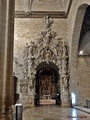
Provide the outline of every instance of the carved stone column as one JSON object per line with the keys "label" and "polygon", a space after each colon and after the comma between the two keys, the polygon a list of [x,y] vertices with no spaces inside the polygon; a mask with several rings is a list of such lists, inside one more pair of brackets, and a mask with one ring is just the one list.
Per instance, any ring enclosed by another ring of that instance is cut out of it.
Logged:
{"label": "carved stone column", "polygon": [[69,90],[67,82],[67,77],[66,76],[63,78],[61,78],[62,84],[62,106],[69,106]]}
{"label": "carved stone column", "polygon": [[14,33],[14,7],[15,3],[14,0],[0,0],[0,119],[5,120],[12,120],[12,111],[11,107],[12,103],[12,74],[13,58],[13,49]]}
{"label": "carved stone column", "polygon": [[63,53],[62,66],[62,74],[61,78],[62,82],[62,106],[69,106],[69,92],[68,79],[69,75],[68,74],[68,60],[67,47],[66,48],[65,44],[63,44]]}

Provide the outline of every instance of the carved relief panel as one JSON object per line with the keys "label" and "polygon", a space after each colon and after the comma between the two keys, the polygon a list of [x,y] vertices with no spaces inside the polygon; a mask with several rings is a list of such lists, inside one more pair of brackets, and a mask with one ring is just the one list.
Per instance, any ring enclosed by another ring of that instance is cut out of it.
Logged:
{"label": "carved relief panel", "polygon": [[[45,26],[43,30],[41,31],[40,35],[36,40],[32,41],[31,41],[30,45],[26,44],[26,46],[23,53],[24,53],[23,60],[24,58],[23,72],[24,70],[23,74],[25,75],[23,75],[25,80],[29,82],[22,83],[21,81],[21,92],[23,92],[23,89],[27,92],[29,93],[30,89],[34,88],[35,83],[35,79],[36,69],[39,64],[43,62],[47,62],[45,63],[48,64],[51,62],[55,64],[57,67],[58,65],[60,75],[62,82],[62,83],[64,86],[68,86],[69,78],[69,72],[68,68],[69,68],[68,62],[69,56],[69,50],[67,42],[61,38],[57,38],[57,33],[51,30],[51,28],[50,28],[53,23],[53,20],[47,16],[45,18],[44,16],[43,22]],[[28,87],[24,86],[27,85]],[[22,87],[23,85],[24,87],[24,88]]]}

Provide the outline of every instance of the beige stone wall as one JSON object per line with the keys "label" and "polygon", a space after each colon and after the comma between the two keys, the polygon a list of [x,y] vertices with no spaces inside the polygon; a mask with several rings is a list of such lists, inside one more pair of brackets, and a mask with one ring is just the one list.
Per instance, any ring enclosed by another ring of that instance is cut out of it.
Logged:
{"label": "beige stone wall", "polygon": [[[32,11],[64,11],[64,7],[62,1],[63,0],[34,0],[34,1],[32,5]],[[28,9],[27,5],[28,6],[27,4],[28,2],[27,3],[28,0],[15,0],[15,11],[27,11]]]}
{"label": "beige stone wall", "polygon": [[[88,93],[89,92],[89,91],[88,87],[83,90],[82,91],[82,87],[80,86],[78,86],[78,79],[81,85],[83,85],[83,80],[84,78],[87,82],[88,80],[87,76],[89,76],[88,67],[85,68],[87,71],[88,72],[84,71],[84,75],[82,71],[81,73],[83,74],[82,76],[78,74],[81,74],[77,72],[80,72],[78,71],[78,67],[80,67],[81,62],[79,65],[78,60],[78,46],[80,34],[82,24],[85,12],[85,11],[87,7],[90,3],[90,0],[73,0],[71,8],[69,14],[67,21],[67,39],[70,46],[70,72],[71,72],[70,75],[71,78],[70,91],[74,91],[77,95],[78,102],[80,105],[80,102],[79,102],[82,98],[86,97],[85,95],[87,90],[87,92]],[[83,70],[86,64],[85,60],[83,63],[83,64],[82,68]],[[88,95],[89,94],[87,94],[87,98],[88,97],[89,97]],[[86,98],[82,101],[84,102]],[[84,104],[85,106],[85,103],[81,103]],[[86,81],[85,85],[87,83]],[[89,63],[88,64],[89,66]]]}
{"label": "beige stone wall", "polygon": [[20,80],[23,79],[23,66],[19,63],[18,58],[14,57],[13,60],[13,77],[14,75],[17,79],[17,87],[16,85],[17,91],[15,92],[20,93]]}
{"label": "beige stone wall", "polygon": [[67,12],[69,7],[70,1],[71,0],[62,0],[63,8],[64,6],[64,11]]}
{"label": "beige stone wall", "polygon": [[41,1],[37,1],[33,3],[32,10],[39,11],[61,11],[62,10],[63,12],[64,9],[62,4],[62,0],[43,0]]}
{"label": "beige stone wall", "polygon": [[24,11],[24,0],[15,0],[15,11]]}
{"label": "beige stone wall", "polygon": [[78,81],[77,82],[78,86],[78,90],[79,92],[78,93],[79,97],[78,98],[79,102],[77,102],[81,105],[86,105],[86,100],[90,100],[90,76],[89,78],[90,74],[90,57],[84,56],[85,57],[82,56],[80,57],[78,57]]}
{"label": "beige stone wall", "polygon": [[[44,26],[43,21],[42,23],[42,19],[36,18],[38,19],[31,18],[33,19],[29,18],[22,18],[24,19],[17,18],[16,20],[15,18],[15,23],[14,38],[14,56],[18,58],[20,64],[21,63],[23,62],[23,51],[26,44],[26,43],[30,44],[30,41],[34,41],[41,36],[38,34],[43,30]],[[66,36],[67,32],[66,34],[67,26],[66,19],[53,19],[54,23],[52,24],[51,29],[57,33],[57,38],[64,38],[62,39],[66,40]]]}

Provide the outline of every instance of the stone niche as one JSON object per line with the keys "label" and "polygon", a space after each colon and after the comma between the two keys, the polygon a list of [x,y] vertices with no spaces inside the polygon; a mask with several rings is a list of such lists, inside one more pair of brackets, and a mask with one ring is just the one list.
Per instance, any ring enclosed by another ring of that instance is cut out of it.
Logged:
{"label": "stone niche", "polygon": [[[34,98],[35,92],[36,76],[35,76],[37,71],[36,70],[37,66],[44,62],[48,65],[50,63],[52,63],[58,66],[60,77],[60,88],[61,96],[62,106],[66,106],[69,105],[69,62],[68,64],[69,58],[69,48],[67,42],[61,38],[57,38],[57,33],[51,30],[51,25],[53,24],[53,20],[47,16],[46,15],[43,19],[44,26],[45,26],[41,32],[39,37],[36,40],[32,41],[31,41],[30,45],[26,43],[26,47],[24,48],[23,55],[24,64],[23,65],[23,78],[20,82],[20,100],[23,104],[25,106],[34,106]],[[37,42],[34,42],[35,41]]]}

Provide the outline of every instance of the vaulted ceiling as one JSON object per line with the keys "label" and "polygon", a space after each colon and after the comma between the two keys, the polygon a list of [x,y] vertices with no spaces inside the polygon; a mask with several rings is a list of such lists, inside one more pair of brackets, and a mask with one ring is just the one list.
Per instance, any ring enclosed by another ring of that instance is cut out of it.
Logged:
{"label": "vaulted ceiling", "polygon": [[80,53],[84,55],[90,55],[90,6],[88,6],[86,10],[83,22],[80,36],[79,49],[79,53]]}

